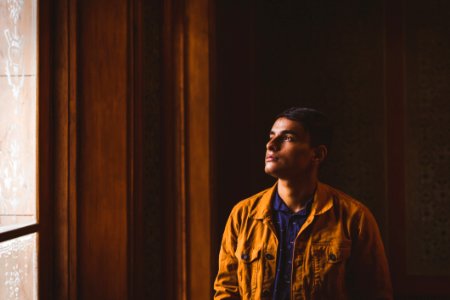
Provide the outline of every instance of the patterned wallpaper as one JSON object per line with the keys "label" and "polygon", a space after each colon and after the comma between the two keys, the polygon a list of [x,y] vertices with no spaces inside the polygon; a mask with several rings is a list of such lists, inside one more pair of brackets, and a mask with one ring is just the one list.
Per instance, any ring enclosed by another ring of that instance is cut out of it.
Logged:
{"label": "patterned wallpaper", "polygon": [[256,45],[257,88],[256,103],[260,107],[266,126],[270,126],[275,115],[290,106],[309,106],[323,111],[333,121],[335,129],[334,143],[321,175],[322,180],[357,198],[372,210],[380,226],[384,238],[387,238],[386,225],[385,170],[385,140],[383,78],[383,36],[382,1],[352,1],[343,5],[326,1],[261,1],[257,3],[256,34]]}
{"label": "patterned wallpaper", "polygon": [[407,272],[413,275],[450,275],[450,114],[450,51],[450,3],[446,1],[428,1],[426,5],[418,1],[409,1],[407,6],[406,31],[406,94],[406,192],[407,252]]}

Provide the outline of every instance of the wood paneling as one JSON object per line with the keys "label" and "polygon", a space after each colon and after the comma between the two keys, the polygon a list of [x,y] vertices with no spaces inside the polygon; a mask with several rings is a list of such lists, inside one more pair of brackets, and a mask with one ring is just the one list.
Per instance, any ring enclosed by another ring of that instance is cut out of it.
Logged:
{"label": "wood paneling", "polygon": [[166,263],[164,273],[165,282],[164,287],[167,299],[187,300],[187,248],[186,183],[185,158],[185,81],[185,52],[184,1],[173,1],[164,1],[163,34],[163,92],[164,104],[162,108],[163,116],[163,137],[162,142],[163,154],[164,200],[165,206],[164,223],[168,237],[165,241],[164,248],[166,255],[165,259]]}
{"label": "wood paneling", "polygon": [[37,121],[38,129],[37,133],[38,137],[38,151],[37,155],[38,163],[37,181],[38,185],[37,191],[39,232],[38,237],[39,295],[40,299],[50,299],[52,294],[53,274],[53,265],[52,260],[54,252],[52,235],[53,223],[53,216],[52,212],[53,202],[52,169],[53,149],[51,146],[53,139],[51,121],[53,116],[52,113],[51,91],[52,83],[52,63],[50,53],[52,49],[51,45],[52,39],[51,29],[52,1],[39,1],[38,12],[38,77],[37,97],[38,101]]}
{"label": "wood paneling", "polygon": [[69,14],[68,1],[58,1],[54,7],[54,39],[53,74],[55,74],[53,81],[54,125],[54,159],[55,163],[54,168],[54,205],[54,222],[55,226],[54,230],[55,242],[54,270],[55,274],[54,285],[54,299],[71,299],[69,296],[69,267],[68,263],[69,253],[69,176],[70,155],[69,132],[69,95],[69,45],[68,24],[67,19]]}
{"label": "wood paneling", "polygon": [[189,223],[188,228],[189,274],[189,299],[207,299],[211,297],[212,278],[211,269],[211,205],[212,201],[211,181],[210,142],[211,138],[210,127],[210,66],[209,61],[210,57],[209,48],[209,0],[198,0],[196,1],[187,1],[186,9],[187,25],[187,57],[186,61],[187,65],[187,138],[188,146],[187,151],[188,183],[188,213]]}
{"label": "wood paneling", "polygon": [[195,0],[193,1],[164,1],[164,16],[164,97],[165,101],[164,116],[165,120],[164,129],[165,174],[166,226],[173,237],[168,239],[166,245],[168,265],[166,270],[167,286],[167,298],[172,299],[210,299],[212,294],[212,280],[214,276],[211,266],[212,240],[211,219],[212,192],[210,112],[211,96],[211,51],[211,26],[211,0]]}
{"label": "wood paneling", "polygon": [[55,156],[54,175],[56,179],[54,188],[55,246],[55,279],[52,291],[55,299],[143,299],[144,281],[143,283],[145,241],[143,216],[142,177],[142,145],[143,127],[141,110],[143,93],[142,78],[142,41],[141,2],[137,0],[122,2],[65,0],[56,4],[52,16],[55,27],[52,48],[54,52],[54,65],[52,69],[54,105],[55,116],[53,126]]}
{"label": "wood paneling", "polygon": [[127,234],[128,162],[127,114],[128,78],[128,3],[123,1],[78,1],[77,82],[78,153],[77,158],[77,275],[78,299],[127,299]]}

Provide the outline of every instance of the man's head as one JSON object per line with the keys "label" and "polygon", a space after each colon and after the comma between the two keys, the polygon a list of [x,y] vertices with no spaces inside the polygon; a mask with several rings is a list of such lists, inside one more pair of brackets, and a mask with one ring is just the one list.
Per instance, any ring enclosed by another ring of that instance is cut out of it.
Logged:
{"label": "man's head", "polygon": [[325,159],[332,140],[332,127],[326,116],[322,113],[314,109],[293,107],[279,114],[271,130],[269,140],[266,146],[266,150],[265,173],[281,179],[292,179],[312,176],[316,176],[320,163]]}

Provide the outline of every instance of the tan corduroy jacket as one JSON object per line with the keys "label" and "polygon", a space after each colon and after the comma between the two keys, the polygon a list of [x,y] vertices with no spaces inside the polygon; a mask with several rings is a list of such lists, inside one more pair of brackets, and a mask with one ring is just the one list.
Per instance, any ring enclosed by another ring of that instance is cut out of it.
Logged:
{"label": "tan corduroy jacket", "polygon": [[[373,216],[366,207],[346,194],[323,183],[318,183],[310,214],[296,237],[295,244],[291,285],[291,299],[392,299],[392,291],[387,261],[378,227]],[[214,284],[215,292],[215,299],[271,299],[276,269],[278,242],[275,228],[272,222],[271,200],[277,185],[238,203],[233,209],[228,220],[224,233],[219,256],[219,270]]]}

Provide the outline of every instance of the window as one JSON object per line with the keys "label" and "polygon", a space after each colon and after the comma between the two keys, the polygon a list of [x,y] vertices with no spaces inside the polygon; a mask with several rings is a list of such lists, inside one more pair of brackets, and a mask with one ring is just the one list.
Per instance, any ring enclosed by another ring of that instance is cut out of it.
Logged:
{"label": "window", "polygon": [[38,284],[37,279],[37,247],[40,231],[37,214],[38,200],[38,129],[37,68],[37,0],[0,0],[0,299],[37,299]]}

